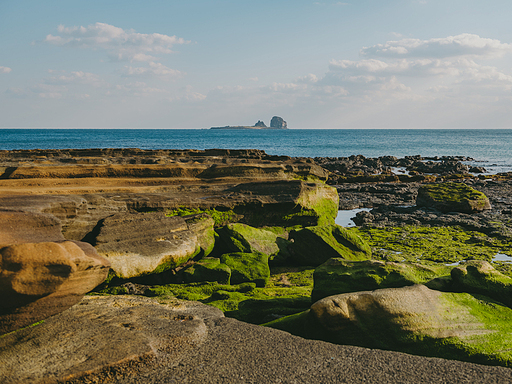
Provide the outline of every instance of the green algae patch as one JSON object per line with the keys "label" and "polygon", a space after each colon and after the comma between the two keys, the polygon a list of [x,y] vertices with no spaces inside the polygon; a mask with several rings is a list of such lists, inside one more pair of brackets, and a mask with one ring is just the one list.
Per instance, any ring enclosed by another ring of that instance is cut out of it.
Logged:
{"label": "green algae patch", "polygon": [[[436,279],[449,278],[451,267],[440,265],[423,265],[415,263],[404,263],[386,262],[374,260],[362,261],[350,261],[339,258],[332,258],[315,269],[314,276],[314,286],[311,298],[313,303],[325,297],[345,293],[386,288],[397,288],[411,285],[428,283]],[[439,286],[439,280],[435,280],[432,285]]]}
{"label": "green algae patch", "polygon": [[[348,300],[350,320],[336,319],[325,319],[316,308],[271,321],[262,325],[286,331],[305,338],[321,340],[338,344],[397,351],[418,355],[465,361],[476,363],[507,366],[512,366],[512,321],[512,310],[486,297],[465,293],[435,292],[424,297],[414,295],[407,299],[399,293],[393,301],[400,303],[409,301],[409,309],[399,308],[393,310],[389,308],[389,298],[380,303],[375,303],[369,298]],[[332,308],[343,313],[346,304],[340,303]],[[433,305],[431,309],[427,306],[416,304],[423,301]],[[365,297],[369,292],[355,293]]]}
{"label": "green algae patch", "polygon": [[290,239],[294,242],[288,246],[292,260],[300,265],[312,265],[316,266],[321,264],[333,257],[339,257],[350,260],[363,260],[371,257],[371,249],[367,242],[354,231],[350,231],[338,225],[329,225],[325,226],[320,226],[308,227],[290,232]]}
{"label": "green algae patch", "polygon": [[406,226],[402,227],[372,228],[351,228],[350,230],[358,234],[369,243],[373,251],[373,258],[399,262],[419,262],[456,263],[465,260],[485,260],[490,262],[495,255],[500,252],[512,254],[512,243],[505,239],[498,239],[477,231],[466,231],[459,227],[427,227]]}
{"label": "green algae patch", "polygon": [[444,212],[455,212],[470,213],[479,212],[491,208],[489,200],[483,193],[476,190],[463,183],[445,182],[447,183],[430,184],[419,187],[416,204],[419,206],[432,207]]}
{"label": "green algae patch", "polygon": [[488,263],[484,261],[472,261],[454,268],[451,272],[453,283],[453,289],[460,292],[467,292],[485,295],[506,305],[512,308],[512,278],[501,273],[495,269]]}
{"label": "green algae patch", "polygon": [[231,284],[238,284],[246,282],[254,282],[257,286],[261,287],[265,286],[270,276],[270,271],[268,263],[268,255],[261,253],[246,253],[236,252],[222,255],[220,258],[221,263],[227,265],[231,270]]}
{"label": "green algae patch", "polygon": [[227,265],[220,262],[220,259],[216,258],[211,258],[205,257],[184,270],[182,273],[183,278],[186,283],[201,282],[217,282],[221,284],[230,284],[231,270]]}
{"label": "green algae patch", "polygon": [[[264,229],[255,228],[244,224],[236,223],[232,223],[216,230],[220,241],[224,246],[225,252],[238,252],[249,253],[258,252],[270,255],[275,255],[280,252],[280,245],[287,241],[275,232]],[[283,228],[283,234],[287,234],[286,233]],[[277,240],[281,238],[281,243]]]}

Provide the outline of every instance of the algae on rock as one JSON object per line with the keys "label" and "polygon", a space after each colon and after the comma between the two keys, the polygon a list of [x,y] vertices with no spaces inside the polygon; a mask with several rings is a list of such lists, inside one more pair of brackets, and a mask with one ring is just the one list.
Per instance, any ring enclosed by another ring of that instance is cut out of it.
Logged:
{"label": "algae on rock", "polygon": [[346,293],[387,288],[397,288],[417,284],[427,284],[431,282],[438,285],[442,283],[439,278],[444,277],[449,280],[451,267],[440,265],[423,265],[415,263],[404,263],[386,262],[374,260],[358,261],[351,261],[338,258],[332,258],[315,269],[313,277],[314,281],[314,286],[311,298],[312,303],[329,296]]}
{"label": "algae on rock", "polygon": [[326,225],[322,226],[307,227],[302,229],[291,231],[289,236],[293,243],[289,245],[290,254],[293,261],[301,265],[306,265],[317,266],[334,257],[340,257],[349,260],[363,260],[371,257],[371,248],[366,242],[354,232],[337,225]]}
{"label": "algae on rock", "polygon": [[419,188],[416,204],[419,206],[432,207],[444,212],[453,212],[472,213],[490,209],[491,207],[489,200],[483,193],[476,190],[463,183],[445,182],[447,183],[432,184],[424,185]]}
{"label": "algae on rock", "polygon": [[244,253],[236,252],[222,255],[220,258],[221,262],[226,265],[231,269],[231,284],[238,284],[246,282],[253,282],[260,287],[264,287],[268,281],[270,274],[270,270],[268,264],[268,255],[261,253]]}

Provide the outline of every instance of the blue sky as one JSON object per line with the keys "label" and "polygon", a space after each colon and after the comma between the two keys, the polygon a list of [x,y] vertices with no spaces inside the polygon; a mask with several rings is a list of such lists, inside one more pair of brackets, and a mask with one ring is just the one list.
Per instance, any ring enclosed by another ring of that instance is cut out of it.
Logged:
{"label": "blue sky", "polygon": [[512,1],[443,0],[345,1],[267,0],[253,1],[116,1],[54,1],[0,0],[0,127],[69,127],[202,128],[220,125],[252,124],[260,119],[268,123],[273,115],[283,116],[290,128],[510,128],[512,120]]}

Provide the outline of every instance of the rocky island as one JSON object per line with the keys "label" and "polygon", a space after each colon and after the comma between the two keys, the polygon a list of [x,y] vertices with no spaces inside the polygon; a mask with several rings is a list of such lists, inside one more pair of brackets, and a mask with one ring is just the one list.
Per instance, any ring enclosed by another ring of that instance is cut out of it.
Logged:
{"label": "rocky island", "polygon": [[274,116],[271,120],[269,128],[266,126],[264,122],[260,120],[253,126],[234,126],[214,127],[209,128],[211,129],[217,130],[230,129],[262,129],[266,130],[277,129],[287,129],[287,123],[280,117]]}
{"label": "rocky island", "polygon": [[[464,158],[381,157],[297,158],[269,155],[259,150],[206,150],[73,149],[0,151],[0,382],[5,383],[156,383],[168,382],[313,383],[477,382],[482,383],[512,382],[512,266],[505,255],[512,255],[512,174],[486,175],[485,169],[466,166]],[[347,228],[334,224],[339,209],[366,208],[354,216],[355,227]]]}

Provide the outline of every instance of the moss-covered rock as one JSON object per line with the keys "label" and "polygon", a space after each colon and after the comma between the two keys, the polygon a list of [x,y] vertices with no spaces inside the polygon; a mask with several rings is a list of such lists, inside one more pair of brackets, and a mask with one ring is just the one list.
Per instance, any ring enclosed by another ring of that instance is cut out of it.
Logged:
{"label": "moss-covered rock", "polygon": [[278,242],[277,239],[286,240],[273,231],[255,228],[244,224],[236,223],[232,223],[220,228],[216,231],[219,236],[219,240],[224,247],[225,252],[235,252],[250,253],[257,252],[269,255],[275,255],[280,251],[280,247],[284,242]]}
{"label": "moss-covered rock", "polygon": [[416,203],[419,206],[432,207],[444,212],[452,212],[473,213],[483,211],[491,208],[489,200],[483,193],[476,190],[463,183],[445,182],[447,183],[431,184],[425,185],[419,188]]}
{"label": "moss-covered rock", "polygon": [[230,284],[231,270],[228,266],[220,262],[220,259],[207,257],[200,260],[184,270],[182,273],[183,278],[186,283],[203,282],[217,282],[221,284]]}
{"label": "moss-covered rock", "polygon": [[364,260],[371,257],[371,248],[366,242],[353,231],[349,230],[337,225],[307,227],[299,230],[294,230],[290,232],[290,238],[293,242],[289,247],[291,255],[293,261],[301,265],[306,265],[317,266],[334,257],[350,260]]}
{"label": "moss-covered rock", "polygon": [[451,274],[453,282],[453,289],[457,291],[481,294],[492,298],[512,308],[512,278],[502,274],[496,270],[486,261],[473,260],[452,269]]}
{"label": "moss-covered rock", "polygon": [[424,265],[413,263],[400,263],[371,260],[363,261],[350,261],[339,258],[332,258],[315,269],[314,276],[314,286],[312,294],[312,303],[329,296],[352,292],[389,288],[397,288],[417,284],[424,284],[432,281],[432,286],[438,286],[442,282],[441,277],[446,277],[449,284],[449,279],[451,267],[440,265]]}
{"label": "moss-covered rock", "polygon": [[467,293],[436,292],[420,284],[410,287],[383,289],[372,291],[350,293],[327,297],[313,304],[310,310],[274,321],[265,325],[284,330],[306,338],[318,339],[340,344],[356,345],[366,347],[400,351],[413,354],[482,363],[508,366],[512,366],[512,334],[511,309],[483,296],[475,297]]}
{"label": "moss-covered rock", "polygon": [[228,266],[231,270],[231,284],[238,284],[246,282],[253,282],[260,287],[264,287],[270,278],[270,271],[268,263],[268,255],[261,253],[246,253],[236,252],[222,255],[220,258],[221,262]]}
{"label": "moss-covered rock", "polygon": [[187,224],[189,230],[193,232],[197,237],[198,244],[200,249],[200,254],[204,257],[209,255],[212,251],[214,247],[215,243],[214,223],[214,219],[209,215],[205,213],[201,213],[199,214],[195,214],[183,216],[183,218]]}

